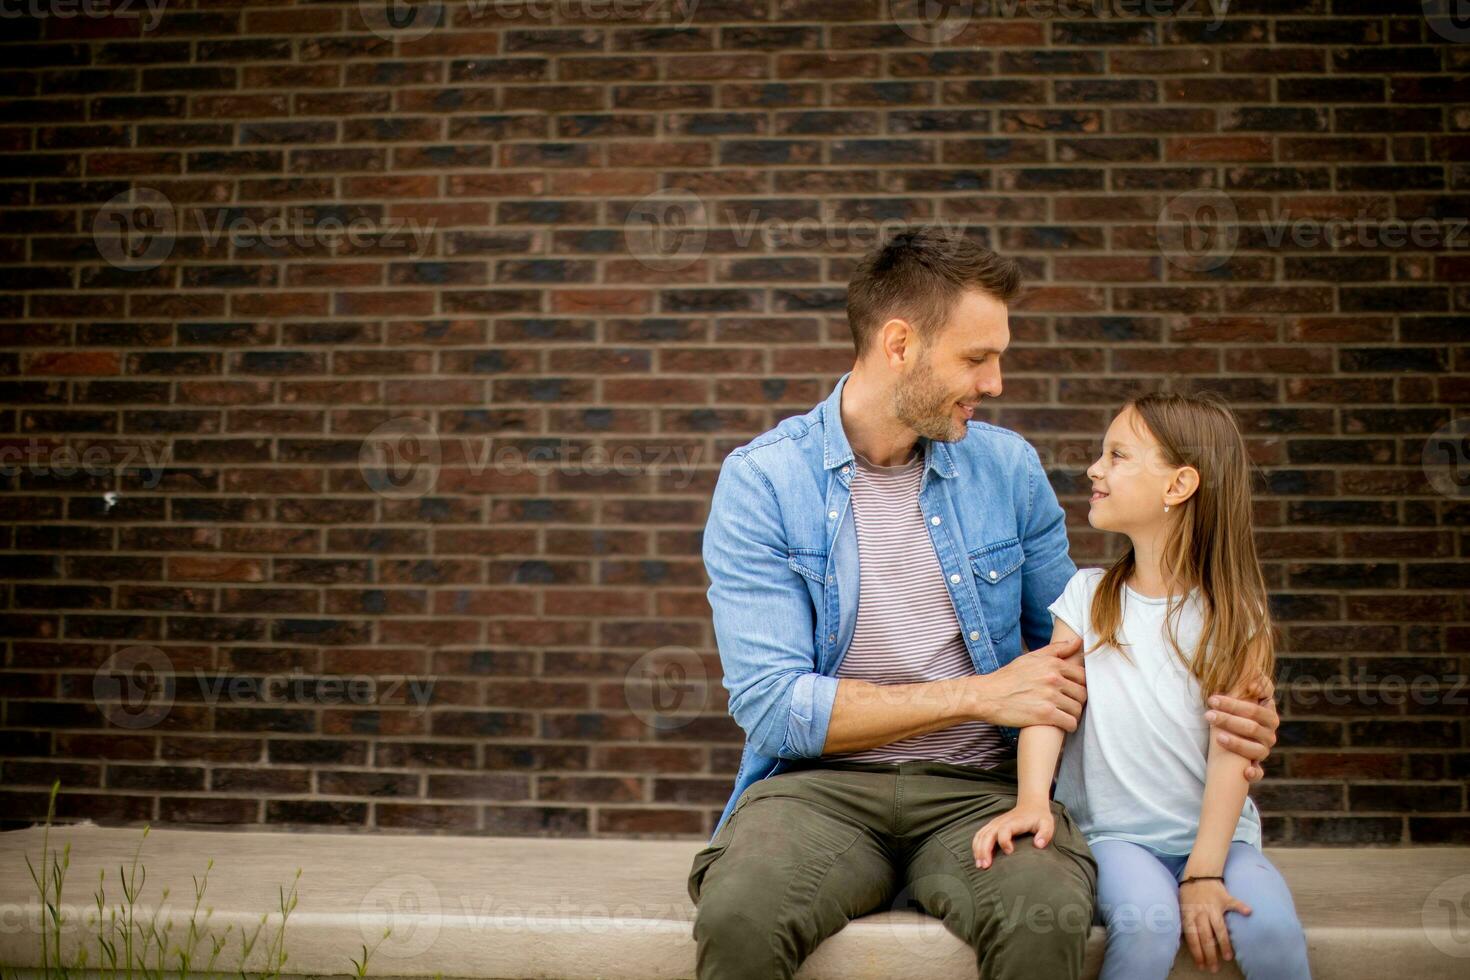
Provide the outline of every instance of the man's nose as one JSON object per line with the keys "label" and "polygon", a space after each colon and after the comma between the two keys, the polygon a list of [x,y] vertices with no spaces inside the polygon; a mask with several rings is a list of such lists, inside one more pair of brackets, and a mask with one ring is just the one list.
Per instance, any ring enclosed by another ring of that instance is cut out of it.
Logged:
{"label": "man's nose", "polygon": [[1001,373],[998,367],[985,377],[982,385],[982,389],[988,396],[993,398],[998,397],[1002,394],[1003,388],[1003,383]]}

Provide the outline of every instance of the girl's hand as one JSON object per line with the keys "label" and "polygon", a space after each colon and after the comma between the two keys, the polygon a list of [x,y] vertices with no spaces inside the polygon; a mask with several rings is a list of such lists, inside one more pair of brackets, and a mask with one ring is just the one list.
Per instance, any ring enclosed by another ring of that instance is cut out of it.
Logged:
{"label": "girl's hand", "polygon": [[1220,959],[1228,961],[1234,958],[1224,915],[1226,911],[1234,911],[1244,915],[1251,915],[1250,908],[1228,893],[1222,881],[1204,880],[1181,884],[1179,892],[1182,932],[1196,966],[1218,972]]}
{"label": "girl's hand", "polygon": [[1053,835],[1055,820],[1048,801],[1038,802],[1021,802],[1013,809],[992,819],[974,835],[972,846],[977,866],[984,869],[991,865],[994,848],[998,845],[1003,852],[1010,855],[1014,850],[1013,838],[1027,833],[1034,834],[1033,844],[1038,848],[1046,847]]}

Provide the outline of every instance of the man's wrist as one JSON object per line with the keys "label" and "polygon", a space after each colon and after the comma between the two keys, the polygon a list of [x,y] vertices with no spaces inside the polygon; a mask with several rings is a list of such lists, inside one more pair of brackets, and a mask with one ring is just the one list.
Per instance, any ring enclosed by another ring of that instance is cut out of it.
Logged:
{"label": "man's wrist", "polygon": [[993,723],[994,711],[994,701],[990,694],[992,681],[985,675],[974,675],[962,678],[963,706],[962,712],[966,721],[975,722]]}

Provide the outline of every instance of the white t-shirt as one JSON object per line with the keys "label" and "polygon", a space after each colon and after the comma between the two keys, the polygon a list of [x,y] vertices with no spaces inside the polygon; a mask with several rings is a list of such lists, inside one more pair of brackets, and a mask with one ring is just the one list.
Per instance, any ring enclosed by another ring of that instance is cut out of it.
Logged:
{"label": "white t-shirt", "polygon": [[[1126,645],[1127,658],[1115,647],[1103,645],[1085,657],[1088,698],[1077,730],[1065,739],[1055,797],[1067,809],[1088,840],[1117,839],[1139,843],[1165,854],[1188,855],[1194,846],[1203,795],[1210,735],[1198,683],[1167,641],[1165,618],[1169,599],[1145,597],[1124,584],[1120,641]],[[1105,571],[1100,568],[1079,569],[1049,610],[1083,638],[1085,651],[1098,641],[1089,616],[1091,598]],[[1184,656],[1192,655],[1202,627],[1200,596],[1195,588],[1175,616],[1176,636]],[[1261,847],[1260,817],[1254,802],[1248,796],[1232,839]]]}

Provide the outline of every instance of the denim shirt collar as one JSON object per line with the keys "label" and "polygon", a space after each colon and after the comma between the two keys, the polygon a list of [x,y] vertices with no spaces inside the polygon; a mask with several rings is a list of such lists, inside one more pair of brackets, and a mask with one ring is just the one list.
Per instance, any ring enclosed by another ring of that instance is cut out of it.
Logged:
{"label": "denim shirt collar", "polygon": [[[852,462],[855,457],[843,429],[840,410],[842,389],[852,372],[848,371],[841,376],[822,406],[824,450],[824,467],[829,470]],[[918,441],[923,448],[926,470],[932,470],[937,476],[948,478],[957,476],[957,469],[948,443],[919,436]]]}

